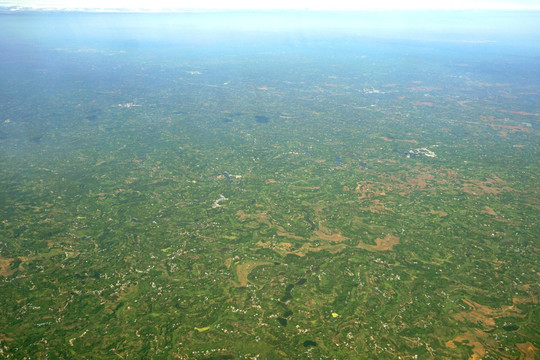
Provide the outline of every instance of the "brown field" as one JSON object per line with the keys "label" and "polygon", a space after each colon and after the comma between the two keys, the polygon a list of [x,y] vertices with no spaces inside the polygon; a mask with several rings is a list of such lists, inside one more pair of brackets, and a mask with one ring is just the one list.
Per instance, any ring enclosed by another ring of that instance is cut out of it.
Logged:
{"label": "brown field", "polygon": [[376,245],[365,244],[361,242],[356,247],[359,248],[370,251],[386,251],[393,250],[393,246],[399,243],[399,237],[389,234],[388,234],[383,238],[377,238],[375,241]]}
{"label": "brown field", "polygon": [[239,287],[243,287],[247,286],[248,282],[248,277],[252,270],[259,266],[263,265],[267,265],[271,263],[268,262],[254,261],[252,262],[247,262],[239,264],[236,267],[237,277],[238,279]]}
{"label": "brown field", "polygon": [[348,239],[349,238],[343,236],[339,230],[333,230],[328,228],[323,225],[321,221],[319,221],[319,223],[318,230],[314,231],[316,237],[322,240],[330,241],[335,242],[340,242]]}
{"label": "brown field", "polygon": [[476,324],[480,323],[484,328],[491,329],[496,326],[495,319],[502,317],[516,316],[521,317],[521,312],[515,305],[507,306],[503,306],[497,310],[484,305],[479,304],[470,300],[464,299],[463,301],[471,308],[467,311],[461,312],[454,315],[454,318],[459,321],[466,322],[470,322]]}
{"label": "brown field", "polygon": [[239,210],[236,214],[241,222],[243,222],[247,220],[254,220],[258,223],[262,224],[271,225],[268,214],[265,212],[259,212],[252,214],[246,214],[243,210]]}
{"label": "brown field", "polygon": [[6,277],[11,275],[15,272],[13,271],[15,270],[11,269],[11,264],[13,263],[14,259],[8,258],[0,258],[0,276],[4,276]]}
{"label": "brown field", "polygon": [[539,349],[536,347],[530,342],[527,342],[523,343],[515,344],[518,349],[522,354],[522,356],[520,356],[520,360],[532,360],[536,359],[536,354]]}
{"label": "brown field", "polygon": [[372,204],[368,207],[368,210],[373,213],[379,214],[383,214],[388,212],[392,212],[393,210],[390,208],[386,207],[384,203],[377,199],[375,199]]}
{"label": "brown field", "polygon": [[[457,348],[456,343],[461,343],[467,346],[471,346],[473,353],[468,359],[471,360],[478,360],[483,359],[486,354],[486,349],[490,349],[498,359],[502,359],[515,360],[515,357],[499,351],[497,350],[500,346],[492,336],[487,333],[477,329],[473,331],[467,331],[462,335],[458,336],[452,340],[445,342],[446,347],[453,349]],[[526,343],[522,345],[528,345]],[[523,360],[523,357],[519,358]]]}
{"label": "brown field", "polygon": [[538,297],[534,295],[531,295],[531,297],[522,298],[518,298],[514,297],[513,300],[513,304],[517,305],[520,304],[538,304]]}
{"label": "brown field", "polygon": [[492,174],[492,178],[488,178],[484,181],[472,180],[465,180],[462,186],[462,190],[466,193],[474,195],[485,194],[497,194],[501,193],[505,191],[513,191],[513,189],[505,185],[504,181]]}
{"label": "brown field", "polygon": [[468,331],[463,335],[459,336],[452,340],[446,342],[446,347],[454,349],[457,347],[455,343],[465,343],[473,348],[473,354],[469,358],[469,360],[481,360],[484,356],[486,352],[483,344],[479,340],[486,336],[481,330],[475,330],[475,333]]}
{"label": "brown field", "polygon": [[424,189],[427,185],[426,181],[433,180],[434,180],[434,176],[428,173],[419,173],[415,178],[407,176],[407,180],[408,184],[414,187],[417,187],[421,189]]}
{"label": "brown field", "polygon": [[276,227],[278,228],[277,235],[280,236],[285,237],[290,239],[299,240],[305,240],[305,238],[291,233],[286,231],[283,227],[279,226]]}
{"label": "brown field", "polygon": [[415,144],[419,143],[415,140],[407,140],[395,139],[391,139],[383,136],[378,138],[380,138],[380,139],[391,142],[403,142]]}
{"label": "brown field", "polygon": [[0,334],[0,341],[13,341],[13,338],[11,338],[1,333]]}
{"label": "brown field", "polygon": [[492,127],[497,128],[495,127],[500,127],[504,129],[515,131],[518,131],[529,132],[532,130],[528,128],[520,125],[504,125],[492,124]]}
{"label": "brown field", "polygon": [[290,252],[286,253],[289,254],[293,254],[302,257],[306,255],[307,253],[312,252],[317,252],[325,250],[328,250],[329,252],[334,254],[339,252],[346,248],[346,245],[342,244],[334,245],[328,244],[315,247],[312,247],[310,243],[305,243],[302,247],[297,250]]}
{"label": "brown field", "polygon": [[366,182],[364,183],[358,183],[354,191],[361,194],[358,198],[359,201],[365,199],[369,198],[373,196],[385,195],[387,191],[391,190],[390,186],[384,183],[380,182],[374,183],[376,182]]}
{"label": "brown field", "polygon": [[539,114],[537,114],[521,111],[513,111],[501,110],[497,110],[500,112],[514,114],[522,115],[527,116],[535,116]]}
{"label": "brown field", "polygon": [[411,103],[413,104],[411,105],[416,106],[427,106],[431,107],[435,105],[431,102],[420,102],[416,101]]}
{"label": "brown field", "polygon": [[290,185],[289,188],[296,190],[320,190],[320,186],[302,186]]}
{"label": "brown field", "polygon": [[432,214],[439,215],[444,217],[448,215],[449,214],[441,210],[432,210],[434,209],[430,210],[430,214]]}
{"label": "brown field", "polygon": [[333,254],[341,251],[346,248],[346,244],[340,244],[334,245],[330,244],[326,244],[318,246],[312,246],[311,243],[304,243],[300,248],[295,250],[291,250],[292,244],[286,242],[282,242],[278,244],[274,244],[270,241],[265,242],[261,241],[257,242],[257,244],[259,247],[271,249],[283,256],[290,254],[299,256],[304,257],[308,253],[313,252],[317,252],[321,251],[326,250]]}
{"label": "brown field", "polygon": [[[379,175],[380,181],[367,181],[357,183],[354,192],[359,194],[358,200],[361,201],[375,197],[388,194],[396,193],[402,196],[407,196],[414,190],[433,191],[431,184],[449,187],[452,189],[459,188],[464,192],[472,195],[497,194],[514,191],[506,182],[494,174],[490,174],[482,180],[468,179],[461,176],[453,170],[445,169],[433,169],[429,167],[417,167],[404,176],[383,174]],[[381,210],[376,204],[373,211],[379,211]]]}
{"label": "brown field", "polygon": [[263,248],[270,249],[282,256],[284,256],[288,254],[294,254],[295,252],[290,250],[292,246],[292,244],[287,242],[281,242],[278,244],[272,243],[272,241],[257,241],[256,245]]}
{"label": "brown field", "polygon": [[511,132],[518,131],[526,132],[528,133],[532,131],[530,128],[519,125],[513,125],[493,124],[494,123],[490,124],[490,125],[493,130],[498,130],[498,134],[503,137],[507,137],[510,130]]}

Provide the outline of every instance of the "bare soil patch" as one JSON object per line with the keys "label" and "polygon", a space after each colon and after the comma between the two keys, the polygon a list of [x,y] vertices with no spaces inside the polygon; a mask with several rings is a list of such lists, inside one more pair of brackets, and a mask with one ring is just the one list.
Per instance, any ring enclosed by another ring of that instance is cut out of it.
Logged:
{"label": "bare soil patch", "polygon": [[391,190],[390,185],[380,182],[366,182],[364,183],[358,183],[355,189],[355,193],[360,193],[360,196],[358,198],[359,201],[370,198],[373,196],[385,195],[387,191]]}
{"label": "bare soil patch", "polygon": [[286,231],[283,227],[279,226],[276,227],[278,228],[277,235],[280,236],[295,240],[305,240],[305,238],[294,234]]}
{"label": "bare soil patch", "polygon": [[538,304],[538,297],[534,295],[530,296],[532,297],[519,298],[515,297],[513,299],[513,303],[514,305],[523,304]]}
{"label": "bare soil patch", "polygon": [[514,190],[506,185],[503,180],[494,175],[490,178],[485,178],[487,179],[483,181],[475,180],[465,180],[462,186],[462,190],[466,193],[474,195],[485,194],[498,194],[507,191],[512,191]]}
{"label": "bare soil patch", "polygon": [[508,317],[515,316],[522,317],[521,312],[515,305],[507,306],[503,306],[497,309],[494,309],[466,299],[462,300],[471,308],[467,311],[461,312],[454,315],[454,318],[459,321],[466,322],[470,322],[476,324],[480,323],[485,329],[491,329],[495,327],[495,319],[502,317]]}
{"label": "bare soil patch", "polygon": [[375,213],[379,214],[383,214],[388,212],[392,212],[392,209],[386,207],[384,203],[377,199],[375,199],[371,205],[368,208],[369,211]]}
{"label": "bare soil patch", "polygon": [[444,211],[440,210],[432,210],[434,209],[430,210],[430,214],[432,214],[439,215],[444,217],[448,215],[449,214]]}
{"label": "bare soil patch", "polygon": [[328,241],[335,242],[340,242],[348,239],[347,237],[343,236],[339,230],[333,230],[328,228],[323,225],[321,221],[319,221],[319,223],[318,230],[314,231],[315,234],[317,238]]}
{"label": "bare soil patch", "polygon": [[271,249],[275,251],[282,256],[290,254],[302,257],[311,252],[317,252],[326,250],[333,254],[337,253],[341,251],[346,248],[346,244],[339,244],[335,245],[331,244],[326,244],[318,246],[314,246],[308,242],[304,243],[300,248],[295,250],[291,250],[292,244],[286,242],[282,242],[278,244],[274,244],[270,241],[264,242],[260,241],[256,244],[263,248]]}
{"label": "bare soil patch", "polygon": [[523,343],[515,344],[518,349],[522,354],[522,355],[519,360],[532,360],[536,359],[536,356],[535,356],[539,349],[536,347],[530,342],[527,342]]}
{"label": "bare soil patch", "polygon": [[452,340],[448,341],[445,345],[449,348],[455,349],[457,347],[455,343],[464,343],[472,347],[473,353],[469,358],[469,360],[479,360],[483,359],[484,355],[485,355],[486,351],[483,344],[478,340],[485,336],[485,334],[479,330],[475,330],[475,333],[468,331],[460,336],[459,336]]}
{"label": "bare soil patch", "polygon": [[389,138],[382,136],[384,137],[379,137],[380,139],[391,142],[403,142],[415,144],[417,144],[419,143],[415,140],[411,140],[397,139]]}
{"label": "bare soil patch", "polygon": [[321,251],[326,250],[333,254],[337,253],[341,251],[346,248],[346,245],[342,244],[335,245],[327,244],[319,246],[313,247],[311,244],[307,243],[303,245],[302,246],[302,247],[295,251],[289,252],[288,253],[288,254],[292,254],[303,257],[304,256],[308,253],[313,252],[317,252]]}
{"label": "bare soil patch", "polygon": [[252,270],[259,266],[263,265],[267,265],[271,263],[267,262],[253,261],[254,262],[249,262],[238,264],[236,267],[236,269],[238,281],[240,287],[244,287],[247,286],[248,282],[248,277]]}
{"label": "bare soil patch", "polygon": [[13,341],[13,338],[11,338],[5,335],[0,333],[0,341]]}
{"label": "bare soil patch", "polygon": [[259,212],[252,214],[246,214],[243,210],[239,210],[236,214],[241,222],[243,222],[247,220],[256,220],[254,221],[258,223],[261,224],[271,225],[268,214],[265,212]]}
{"label": "bare soil patch", "polygon": [[356,246],[359,248],[370,251],[388,251],[393,250],[393,246],[399,243],[399,237],[389,234],[388,234],[383,238],[377,238],[375,241],[376,245],[366,244],[361,242]]}
{"label": "bare soil patch", "polygon": [[537,116],[538,114],[531,113],[523,111],[513,111],[503,110],[499,110],[499,112],[514,114],[516,114],[526,116]]}
{"label": "bare soil patch", "polygon": [[434,180],[435,177],[433,175],[426,173],[421,173],[423,174],[418,174],[415,178],[407,176],[407,180],[408,184],[414,187],[417,187],[421,189],[424,189],[427,185],[426,181]]}
{"label": "bare soil patch", "polygon": [[420,102],[416,101],[411,104],[414,106],[427,106],[431,107],[435,105],[431,102]]}
{"label": "bare soil patch", "polygon": [[485,206],[483,212],[484,213],[494,216],[497,216],[497,213],[491,208],[487,206]]}
{"label": "bare soil patch", "polygon": [[14,269],[11,269],[11,264],[13,263],[14,259],[10,258],[0,258],[0,276],[4,276],[6,277],[11,275],[14,273]]}

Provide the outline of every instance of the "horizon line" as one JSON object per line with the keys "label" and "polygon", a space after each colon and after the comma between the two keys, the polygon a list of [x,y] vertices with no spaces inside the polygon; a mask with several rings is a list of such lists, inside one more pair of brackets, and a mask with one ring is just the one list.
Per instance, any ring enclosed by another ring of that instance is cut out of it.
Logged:
{"label": "horizon line", "polygon": [[10,12],[29,11],[45,11],[86,12],[111,12],[116,13],[120,12],[131,13],[179,13],[202,12],[241,12],[245,11],[268,12],[294,11],[297,12],[403,12],[426,11],[504,11],[540,11],[540,6],[532,7],[489,7],[445,8],[426,7],[406,8],[351,8],[349,9],[301,8],[221,8],[217,7],[213,8],[190,8],[170,7],[152,8],[138,7],[134,8],[126,7],[113,7],[109,8],[99,7],[68,7],[35,5],[31,6],[11,5],[5,5],[0,3],[0,10],[9,10]]}

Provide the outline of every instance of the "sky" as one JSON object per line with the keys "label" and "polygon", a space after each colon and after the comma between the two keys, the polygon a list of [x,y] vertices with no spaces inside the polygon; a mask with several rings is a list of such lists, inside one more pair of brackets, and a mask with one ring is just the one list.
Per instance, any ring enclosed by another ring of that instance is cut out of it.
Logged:
{"label": "sky", "polygon": [[404,10],[427,9],[531,9],[540,10],[540,0],[410,0],[380,0],[374,1],[356,0],[0,0],[0,6],[14,6],[53,9],[116,9],[147,10],[154,11],[174,9],[181,10],[212,9],[299,9],[322,10]]}

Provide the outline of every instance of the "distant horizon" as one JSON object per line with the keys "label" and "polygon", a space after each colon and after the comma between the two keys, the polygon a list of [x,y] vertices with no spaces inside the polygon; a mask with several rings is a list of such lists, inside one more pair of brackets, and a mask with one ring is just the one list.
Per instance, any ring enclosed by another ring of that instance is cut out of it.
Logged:
{"label": "distant horizon", "polygon": [[403,13],[436,12],[502,12],[540,12],[540,8],[490,9],[398,9],[356,9],[352,10],[340,9],[304,9],[282,8],[269,8],[265,9],[257,8],[248,9],[208,8],[131,8],[121,8],[123,7],[111,8],[83,7],[67,7],[63,8],[57,7],[39,7],[4,5],[0,4],[0,11],[21,12],[27,11],[32,12],[75,12],[118,13],[202,13],[236,12],[239,13],[245,12],[270,13],[288,12],[309,13],[343,13],[347,12],[354,13]]}
{"label": "distant horizon", "polygon": [[296,0],[264,0],[255,5],[251,2],[243,0],[233,0],[225,3],[215,0],[205,0],[196,2],[190,1],[155,0],[151,2],[140,0],[131,1],[119,0],[97,0],[93,1],[83,0],[10,0],[0,0],[0,7],[9,8],[13,10],[30,10],[105,11],[162,12],[173,11],[183,12],[196,11],[252,11],[256,10],[267,11],[294,10],[317,11],[421,11],[438,10],[442,11],[467,10],[540,10],[540,4],[533,0],[509,1],[486,1],[482,0],[470,1],[459,0],[439,2],[435,3],[423,0],[411,0],[405,5],[401,2],[393,0],[381,0],[374,4],[357,4],[351,5],[349,1],[337,0],[331,2]]}

